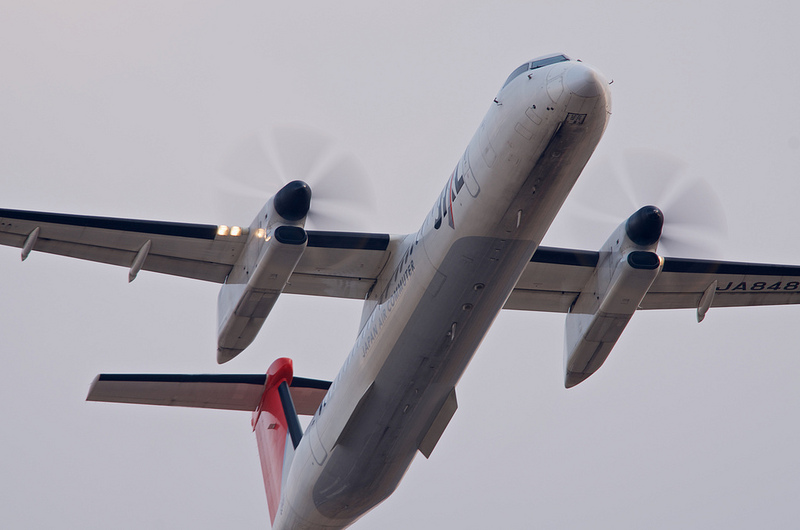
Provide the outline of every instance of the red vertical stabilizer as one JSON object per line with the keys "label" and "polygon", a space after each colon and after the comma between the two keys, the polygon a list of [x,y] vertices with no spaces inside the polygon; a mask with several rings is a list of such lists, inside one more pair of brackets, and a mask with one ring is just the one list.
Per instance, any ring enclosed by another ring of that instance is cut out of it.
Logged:
{"label": "red vertical stabilizer", "polygon": [[[256,436],[270,514],[271,522],[274,522],[279,507],[284,467],[289,465],[294,452],[294,447],[290,435],[290,422],[297,422],[296,416],[287,420],[285,409],[280,396],[280,385],[285,382],[287,387],[291,384],[293,376],[292,359],[280,358],[273,362],[267,373],[266,386],[259,405],[253,414],[252,423]],[[290,414],[296,414],[291,409]]]}

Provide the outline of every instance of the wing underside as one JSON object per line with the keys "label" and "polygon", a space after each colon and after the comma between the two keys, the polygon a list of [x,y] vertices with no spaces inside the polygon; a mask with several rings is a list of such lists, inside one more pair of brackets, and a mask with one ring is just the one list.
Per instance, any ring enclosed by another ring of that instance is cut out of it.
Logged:
{"label": "wing underside", "polygon": [[[31,250],[131,268],[138,257],[143,258],[142,270],[150,271],[223,284],[245,248],[247,230],[236,236],[214,225],[178,223],[0,209],[0,244],[23,249],[23,257]],[[308,231],[308,245],[284,292],[361,299],[365,297],[388,259],[391,237],[387,234]]]}
{"label": "wing underside", "polygon": [[[639,309],[667,309],[698,308],[703,296],[716,281],[711,307],[732,307],[793,304],[800,303],[800,267],[792,266],[676,258],[666,257],[661,271],[640,304]],[[505,309],[511,309],[567,313],[591,277],[598,262],[600,253],[580,250],[540,247],[534,255],[505,305]]]}

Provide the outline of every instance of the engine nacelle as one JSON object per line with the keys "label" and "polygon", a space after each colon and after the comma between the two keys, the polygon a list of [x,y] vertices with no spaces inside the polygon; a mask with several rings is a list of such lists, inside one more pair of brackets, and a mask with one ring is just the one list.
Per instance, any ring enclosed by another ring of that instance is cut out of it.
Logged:
{"label": "engine nacelle", "polygon": [[583,381],[599,369],[606,359],[663,266],[663,259],[655,253],[663,224],[663,216],[657,208],[649,206],[641,209],[634,214],[614,232],[602,248],[595,271],[572,306],[566,320],[565,349],[565,386],[569,388]]}
{"label": "engine nacelle", "polygon": [[230,360],[252,343],[295,269],[306,247],[308,238],[303,226],[310,205],[311,191],[305,183],[294,181],[282,188],[264,207],[248,229],[248,240],[244,250],[219,292],[218,301],[218,336],[217,361],[221,364]]}

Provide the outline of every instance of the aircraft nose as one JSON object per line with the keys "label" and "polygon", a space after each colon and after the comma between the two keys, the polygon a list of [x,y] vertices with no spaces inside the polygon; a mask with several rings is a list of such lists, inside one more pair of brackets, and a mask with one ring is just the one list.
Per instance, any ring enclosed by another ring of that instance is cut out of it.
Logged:
{"label": "aircraft nose", "polygon": [[606,90],[607,84],[606,80],[598,72],[587,66],[576,62],[565,75],[564,81],[567,88],[571,93],[581,97],[590,98],[596,97],[600,95]]}

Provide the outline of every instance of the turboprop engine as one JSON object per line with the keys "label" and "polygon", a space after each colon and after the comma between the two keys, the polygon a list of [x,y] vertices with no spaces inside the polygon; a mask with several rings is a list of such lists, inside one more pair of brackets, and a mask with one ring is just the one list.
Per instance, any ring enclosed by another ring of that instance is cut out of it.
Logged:
{"label": "turboprop engine", "polygon": [[304,228],[304,223],[310,207],[311,189],[304,181],[292,181],[286,185],[267,202],[247,230],[247,244],[240,258],[233,267],[219,293],[218,300],[218,337],[217,360],[220,365],[232,359],[252,343],[292,274],[306,247],[308,238]]}
{"label": "turboprop engine", "polygon": [[565,386],[569,388],[578,384],[597,371],[604,362],[663,266],[663,259],[655,253],[661,235],[664,219],[662,212],[656,206],[645,206],[631,216],[615,230],[600,250],[598,263],[593,274],[569,310],[566,321],[565,348]]}

